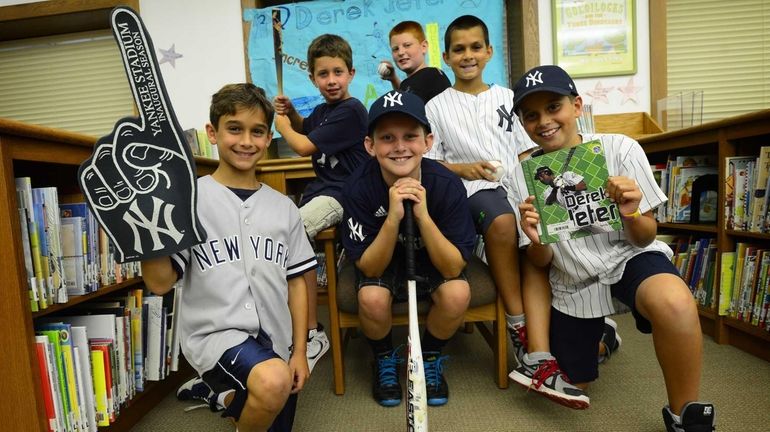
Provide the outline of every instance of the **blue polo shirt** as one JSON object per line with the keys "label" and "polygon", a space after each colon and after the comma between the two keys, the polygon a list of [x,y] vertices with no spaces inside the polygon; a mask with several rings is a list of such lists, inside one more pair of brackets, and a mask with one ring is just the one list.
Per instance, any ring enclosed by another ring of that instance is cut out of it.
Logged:
{"label": "blue polo shirt", "polygon": [[[389,209],[389,189],[382,176],[379,164],[376,159],[370,159],[353,174],[346,183],[343,192],[343,229],[342,242],[348,258],[354,261],[359,259],[364,252],[374,240],[385,220]],[[432,219],[445,237],[456,246],[467,262],[471,257],[476,234],[467,202],[466,191],[459,177],[437,162],[423,157],[421,164],[421,183],[426,190],[427,208]],[[427,252],[422,245],[419,230],[415,230],[418,248],[416,257],[422,254],[427,258]],[[399,232],[399,239],[403,239],[404,227],[403,220]]]}
{"label": "blue polo shirt", "polygon": [[317,106],[309,116],[304,119],[302,131],[319,150],[312,155],[312,163],[316,177],[305,189],[300,205],[303,205],[316,196],[323,195],[331,196],[341,202],[341,193],[343,185],[346,180],[361,163],[370,158],[364,147],[364,141],[367,131],[367,110],[359,100],[352,97],[334,104],[323,103]]}

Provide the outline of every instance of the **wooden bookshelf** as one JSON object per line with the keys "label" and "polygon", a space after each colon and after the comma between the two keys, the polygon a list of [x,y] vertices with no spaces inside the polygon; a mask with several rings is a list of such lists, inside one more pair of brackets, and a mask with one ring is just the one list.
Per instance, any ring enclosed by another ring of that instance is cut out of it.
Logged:
{"label": "wooden bookshelf", "polygon": [[[29,176],[48,186],[55,186],[65,193],[79,193],[77,185],[77,171],[79,164],[90,156],[96,139],[89,136],[25,124],[0,118],[0,220],[0,259],[4,263],[0,307],[0,345],[3,349],[3,389],[0,393],[0,415],[3,419],[3,431],[48,431],[35,344],[34,320],[104,296],[140,284],[142,280],[137,278],[103,288],[86,296],[72,297],[68,303],[52,305],[44,311],[32,313],[26,282],[15,188],[15,177]],[[118,422],[103,430],[127,431],[150,409],[181,382],[192,375],[192,369],[180,358],[180,372],[174,373],[164,381],[148,383],[146,391],[140,393],[122,409]],[[211,172],[216,165],[215,161],[198,161],[199,173]]]}
{"label": "wooden bookshelf", "polygon": [[[669,154],[678,155],[717,154],[719,182],[718,203],[724,203],[725,197],[724,181],[726,176],[724,165],[725,158],[738,155],[758,155],[761,145],[770,145],[770,109],[708,123],[686,129],[641,136],[638,140],[652,162],[664,162]],[[718,315],[714,309],[699,307],[699,313],[704,333],[711,335],[718,344],[729,344],[766,360],[770,362],[770,333],[748,323],[732,318]],[[734,251],[736,242],[749,240],[770,245],[770,234],[754,233],[742,231],[727,230],[724,212],[719,211],[717,224],[688,224],[660,223],[659,227],[669,232],[715,234],[718,254],[716,266],[721,264],[720,253]],[[714,295],[718,297],[721,275],[717,271],[718,277]]]}

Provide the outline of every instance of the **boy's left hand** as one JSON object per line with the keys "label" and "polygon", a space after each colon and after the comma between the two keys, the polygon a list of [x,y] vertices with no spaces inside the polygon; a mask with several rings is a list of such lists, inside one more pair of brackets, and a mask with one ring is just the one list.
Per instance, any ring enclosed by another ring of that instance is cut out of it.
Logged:
{"label": "boy's left hand", "polygon": [[410,177],[405,177],[396,180],[391,188],[393,189],[397,200],[403,203],[403,200],[409,200],[413,202],[413,212],[416,221],[419,221],[420,219],[429,217],[426,202],[426,191],[419,181]]}
{"label": "boy's left hand", "polygon": [[639,205],[642,197],[642,193],[634,179],[622,176],[613,176],[608,178],[606,189],[607,194],[610,199],[618,205],[621,214],[627,215],[635,212],[639,209]]}
{"label": "boy's left hand", "polygon": [[290,357],[289,364],[293,377],[293,382],[291,392],[293,395],[303,389],[310,375],[306,354],[297,353],[297,355],[293,355]]}

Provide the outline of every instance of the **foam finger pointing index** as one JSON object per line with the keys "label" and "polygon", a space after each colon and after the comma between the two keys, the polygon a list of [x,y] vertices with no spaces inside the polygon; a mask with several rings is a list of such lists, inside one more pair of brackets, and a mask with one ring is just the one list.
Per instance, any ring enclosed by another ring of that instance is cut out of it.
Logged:
{"label": "foam finger pointing index", "polygon": [[124,65],[132,92],[139,111],[139,115],[143,128],[155,136],[165,133],[173,133],[171,122],[174,118],[170,101],[166,96],[162,78],[159,72],[152,42],[141,21],[134,11],[128,8],[118,7],[113,10],[111,16],[113,32],[119,46]]}

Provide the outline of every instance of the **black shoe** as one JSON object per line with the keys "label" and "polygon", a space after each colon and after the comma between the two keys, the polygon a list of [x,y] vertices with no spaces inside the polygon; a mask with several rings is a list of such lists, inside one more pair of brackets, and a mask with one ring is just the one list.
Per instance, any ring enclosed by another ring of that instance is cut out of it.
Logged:
{"label": "black shoe", "polygon": [[664,422],[667,432],[711,432],[715,430],[715,410],[713,404],[698,402],[688,402],[683,408],[680,414],[679,421],[676,420],[673,413],[667,404],[662,411]]}
{"label": "black shoe", "polygon": [[426,381],[427,401],[428,406],[440,406],[448,403],[448,386],[443,374],[443,361],[447,360],[449,356],[441,356],[439,352],[426,352],[422,355]]}
{"label": "black shoe", "polygon": [[598,362],[602,363],[610,358],[613,353],[619,349],[623,341],[617,331],[617,323],[608,317],[605,317],[604,331],[600,343],[603,343],[605,347],[605,353],[598,356]]}
{"label": "black shoe", "polygon": [[398,365],[403,362],[398,353],[398,347],[391,352],[376,357],[373,369],[374,373],[373,380],[373,397],[381,406],[391,407],[399,405],[402,398],[402,388],[399,382],[399,376]]}

